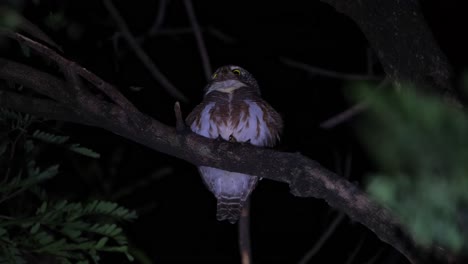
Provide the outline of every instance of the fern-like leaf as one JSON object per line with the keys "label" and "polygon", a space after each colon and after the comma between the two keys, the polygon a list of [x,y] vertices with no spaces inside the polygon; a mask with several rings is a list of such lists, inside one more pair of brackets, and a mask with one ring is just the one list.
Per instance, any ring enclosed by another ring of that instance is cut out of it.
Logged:
{"label": "fern-like leaf", "polygon": [[88,148],[80,146],[79,144],[72,144],[69,148],[69,150],[80,154],[86,156],[93,158],[100,158],[100,154]]}
{"label": "fern-like leaf", "polygon": [[32,134],[33,138],[38,139],[45,142],[53,144],[59,144],[57,145],[63,144],[69,140],[69,136],[61,136],[38,130],[37,130]]}

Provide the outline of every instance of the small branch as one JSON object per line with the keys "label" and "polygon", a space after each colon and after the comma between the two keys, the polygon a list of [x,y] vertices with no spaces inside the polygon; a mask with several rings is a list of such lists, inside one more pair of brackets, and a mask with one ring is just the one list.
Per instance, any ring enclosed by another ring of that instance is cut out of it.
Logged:
{"label": "small branch", "polygon": [[363,238],[362,238],[357,245],[350,254],[347,258],[346,263],[344,264],[352,264],[357,255],[362,247],[364,243],[365,239]]}
{"label": "small branch", "polygon": [[40,28],[24,17],[18,12],[15,10],[6,6],[5,4],[0,7],[0,17],[9,17],[18,23],[14,27],[16,31],[20,31],[25,32],[30,35],[37,39],[62,52],[63,52],[62,48],[56,43],[43,31]]}
{"label": "small branch", "polygon": [[[368,102],[361,102],[354,105],[350,108],[328,119],[320,124],[319,126],[324,129],[330,129],[350,119],[366,110],[368,106]],[[379,83],[376,89],[380,89],[384,87],[390,83],[390,82],[389,78],[385,78],[381,83]]]}
{"label": "small branch", "polygon": [[16,93],[0,90],[0,105],[3,107],[7,107],[22,112],[34,115],[43,117],[54,120],[64,121],[83,124],[88,125],[95,125],[94,123],[90,122],[85,118],[79,115],[70,109],[65,107],[58,103],[51,100],[45,99],[34,98],[27,96],[21,95]]}
{"label": "small branch", "polygon": [[188,98],[171,83],[162,73],[156,66],[149,57],[146,53],[140,46],[130,31],[127,25],[120,15],[118,11],[113,4],[111,0],[104,0],[104,4],[107,9],[119,28],[130,47],[134,52],[150,73],[161,85],[170,95],[179,100],[183,102],[188,102]]}
{"label": "small branch", "polygon": [[71,68],[78,74],[89,81],[93,84],[107,96],[113,101],[122,107],[129,111],[137,111],[136,107],[129,101],[116,89],[111,85],[107,83],[86,69],[75,63],[65,58],[53,50],[44,45],[18,33],[0,30],[0,34],[3,34],[11,38],[13,38],[26,45],[34,50],[44,57],[50,59],[60,65],[58,66]]}
{"label": "small branch", "polygon": [[[225,43],[230,44],[235,43],[236,39],[233,37],[212,26],[208,26],[205,30],[203,27],[199,29],[202,33],[205,32],[210,35]],[[157,34],[154,35],[155,37],[160,36],[177,36],[187,34],[194,34],[194,31],[192,27],[177,27],[173,28],[160,28],[157,33]],[[144,37],[139,37],[141,38],[136,38],[139,39]]]}
{"label": "small branch", "polygon": [[250,238],[250,199],[248,199],[243,207],[239,221],[238,231],[239,237],[239,246],[241,257],[241,264],[252,264],[252,258]]}
{"label": "small branch", "polygon": [[345,218],[345,214],[341,213],[334,219],[334,220],[320,238],[314,245],[304,256],[299,263],[300,264],[307,264],[317,252],[321,249],[324,244],[329,238],[331,236],[338,226],[343,220]]}
{"label": "small branch", "polygon": [[113,86],[91,72],[86,69],[75,63],[73,65],[78,74],[87,80],[91,83],[97,88],[102,91],[117,104],[127,110],[133,112],[138,112],[138,109],[127,99]]}
{"label": "small branch", "polygon": [[309,65],[307,64],[290,59],[289,58],[281,57],[280,60],[281,61],[288,66],[306,71],[310,73],[319,75],[332,78],[350,80],[356,81],[371,80],[379,80],[383,77],[369,75],[353,74],[343,73],[327,70]]}
{"label": "small branch", "polygon": [[227,44],[232,44],[236,42],[236,39],[233,37],[223,32],[219,29],[213,26],[209,26],[207,29],[207,32],[211,34],[213,36],[226,43]]}
{"label": "small branch", "polygon": [[168,0],[160,0],[159,3],[157,14],[155,20],[152,25],[150,29],[147,34],[147,35],[151,36],[157,34],[165,18],[168,2]]}
{"label": "small branch", "polygon": [[184,4],[186,8],[187,14],[194,32],[201,58],[204,71],[206,79],[209,80],[211,79],[212,70],[208,54],[203,38],[200,27],[197,21],[193,5],[192,4],[192,0],[184,0]]}
{"label": "small branch", "polygon": [[72,102],[70,96],[65,89],[63,89],[66,85],[63,81],[59,79],[54,76],[44,72],[39,71],[31,67],[1,58],[0,59],[0,78],[11,81],[16,83],[20,83],[27,87],[32,89],[38,93],[49,97],[58,101],[65,101]]}
{"label": "small branch", "polygon": [[358,114],[366,110],[368,106],[368,104],[364,102],[361,102],[354,105],[350,108],[340,113],[325,121],[319,124],[320,128],[326,129],[330,129],[335,127],[340,124],[348,120],[349,120]]}
{"label": "small branch", "polygon": [[179,102],[176,102],[174,106],[175,115],[176,119],[176,131],[179,133],[185,131],[186,126],[185,125],[182,115],[181,111],[180,104]]}
{"label": "small branch", "polygon": [[366,262],[363,264],[374,264],[378,259],[381,255],[383,251],[383,248],[380,248],[374,256]]}
{"label": "small branch", "polygon": [[445,55],[438,46],[437,42],[426,22],[419,0],[407,0],[403,1],[391,0],[368,0],[352,1],[330,0],[320,0],[328,4],[354,21],[361,30],[378,58],[385,72],[393,81],[404,82],[411,82],[415,87],[440,94],[455,103],[460,102],[451,83],[452,69]]}

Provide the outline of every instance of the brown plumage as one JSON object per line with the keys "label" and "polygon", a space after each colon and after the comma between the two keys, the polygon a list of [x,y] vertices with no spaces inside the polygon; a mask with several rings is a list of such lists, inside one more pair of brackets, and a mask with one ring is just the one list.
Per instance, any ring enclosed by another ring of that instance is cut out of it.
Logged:
{"label": "brown plumage", "polygon": [[[220,68],[216,71],[210,83],[206,86],[204,99],[189,115],[186,120],[187,125],[196,133],[209,138],[220,138],[227,141],[240,142],[245,142],[262,147],[266,146],[271,147],[278,141],[282,128],[282,120],[279,114],[267,103],[261,97],[257,82],[249,72],[237,66],[229,65]],[[218,201],[217,210],[217,220],[227,220],[232,223],[236,222],[246,201],[258,182],[258,177],[214,168],[201,166],[199,171],[208,189],[213,192]]]}

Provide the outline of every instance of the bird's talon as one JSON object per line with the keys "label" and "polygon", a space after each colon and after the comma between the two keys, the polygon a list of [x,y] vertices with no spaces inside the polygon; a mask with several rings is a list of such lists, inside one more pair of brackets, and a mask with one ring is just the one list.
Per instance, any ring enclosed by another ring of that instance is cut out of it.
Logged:
{"label": "bird's talon", "polygon": [[230,135],[229,138],[229,142],[236,143],[237,141],[237,139],[232,135]]}

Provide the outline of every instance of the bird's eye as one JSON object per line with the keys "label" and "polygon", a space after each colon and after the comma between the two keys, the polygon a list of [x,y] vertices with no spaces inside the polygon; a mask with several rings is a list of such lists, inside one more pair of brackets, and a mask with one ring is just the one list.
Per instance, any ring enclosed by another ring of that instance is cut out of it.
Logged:
{"label": "bird's eye", "polygon": [[212,79],[216,79],[217,75],[218,77],[217,73],[215,73],[212,75]]}
{"label": "bird's eye", "polygon": [[239,69],[235,69],[231,71],[236,75],[241,75],[241,71]]}

